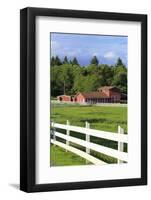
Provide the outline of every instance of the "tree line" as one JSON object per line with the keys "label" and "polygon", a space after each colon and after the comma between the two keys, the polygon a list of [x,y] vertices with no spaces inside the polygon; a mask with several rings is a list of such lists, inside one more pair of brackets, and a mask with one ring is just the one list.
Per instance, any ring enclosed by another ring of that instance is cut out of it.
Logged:
{"label": "tree line", "polygon": [[69,60],[66,55],[62,61],[59,57],[60,56],[53,57],[52,55],[50,63],[51,67],[50,66],[51,72],[51,96],[55,97],[59,95],[65,94],[70,95],[75,94],[78,92],[83,92],[96,91],[99,87],[104,86],[116,86],[121,89],[122,93],[127,93],[127,69],[125,65],[123,63],[121,58],[118,58],[116,64],[114,65],[100,64],[98,58],[95,56],[92,57],[88,66],[81,66],[78,61],[76,57],[75,57],[71,60]]}

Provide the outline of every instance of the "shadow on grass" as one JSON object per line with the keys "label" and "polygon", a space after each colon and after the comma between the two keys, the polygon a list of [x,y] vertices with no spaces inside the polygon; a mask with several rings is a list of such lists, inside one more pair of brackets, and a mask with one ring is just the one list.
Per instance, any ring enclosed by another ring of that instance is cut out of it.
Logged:
{"label": "shadow on grass", "polygon": [[107,121],[107,120],[103,118],[101,119],[93,118],[95,119],[85,119],[87,118],[80,120],[80,122],[86,122],[86,121],[90,123],[99,123],[97,122],[103,123]]}

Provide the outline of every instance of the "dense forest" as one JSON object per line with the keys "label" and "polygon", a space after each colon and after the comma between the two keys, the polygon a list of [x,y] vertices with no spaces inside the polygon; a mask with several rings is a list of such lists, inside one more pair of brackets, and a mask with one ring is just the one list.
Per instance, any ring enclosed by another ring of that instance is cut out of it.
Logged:
{"label": "dense forest", "polygon": [[105,86],[116,86],[121,89],[122,93],[127,93],[127,67],[125,66],[120,58],[118,58],[116,64],[114,65],[100,64],[97,57],[95,56],[90,60],[90,64],[87,66],[80,66],[76,57],[73,58],[73,60],[68,60],[67,55],[62,61],[57,55],[56,57],[52,57],[50,62],[51,76],[51,96],[54,97],[64,94],[76,94],[77,92],[81,92],[96,91],[98,87]]}

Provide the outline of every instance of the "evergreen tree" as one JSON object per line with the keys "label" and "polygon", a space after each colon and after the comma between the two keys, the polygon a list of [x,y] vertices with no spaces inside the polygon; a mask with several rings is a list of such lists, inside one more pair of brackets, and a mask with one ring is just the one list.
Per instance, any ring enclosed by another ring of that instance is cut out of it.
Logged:
{"label": "evergreen tree", "polygon": [[72,65],[79,65],[78,61],[77,61],[76,57],[74,57],[72,63]]}
{"label": "evergreen tree", "polygon": [[69,64],[67,56],[65,56],[63,62],[63,64]]}
{"label": "evergreen tree", "polygon": [[52,56],[51,61],[51,66],[54,66],[55,64],[55,60],[54,56]]}
{"label": "evergreen tree", "polygon": [[90,64],[98,65],[99,63],[99,62],[96,56],[93,56],[93,57],[90,62]]}
{"label": "evergreen tree", "polygon": [[72,65],[72,60],[70,60],[69,63],[70,64]]}
{"label": "evergreen tree", "polygon": [[124,66],[124,65],[121,58],[118,58],[117,61],[116,65],[117,67],[120,66]]}
{"label": "evergreen tree", "polygon": [[55,58],[55,65],[59,66],[59,65],[63,64],[62,63],[59,57],[57,55]]}
{"label": "evergreen tree", "polygon": [[93,57],[92,60],[93,64],[84,67],[79,65],[76,58],[73,59],[73,61],[69,60],[66,55],[63,61],[64,62],[69,62],[63,64],[58,56],[54,57],[53,55],[51,58],[51,66],[55,66],[50,68],[51,72],[50,74],[51,76],[51,95],[55,97],[59,95],[66,94],[75,94],[79,91],[87,92],[90,91],[97,91],[97,87],[98,88],[105,85],[111,86],[110,85],[120,88],[123,93],[127,93],[127,67],[123,64],[121,59],[118,59],[116,64],[113,66],[105,64],[98,65],[98,59]]}

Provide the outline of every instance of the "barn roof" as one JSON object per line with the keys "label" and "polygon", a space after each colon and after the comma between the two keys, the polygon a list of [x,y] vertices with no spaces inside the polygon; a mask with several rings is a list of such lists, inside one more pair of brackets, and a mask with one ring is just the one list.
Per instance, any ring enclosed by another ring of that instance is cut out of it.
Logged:
{"label": "barn roof", "polygon": [[81,92],[82,95],[86,98],[108,98],[108,96],[102,92]]}
{"label": "barn roof", "polygon": [[119,91],[121,90],[115,86],[104,86],[99,88],[97,89],[99,90],[103,90],[101,89],[105,90],[108,90],[115,89]]}

